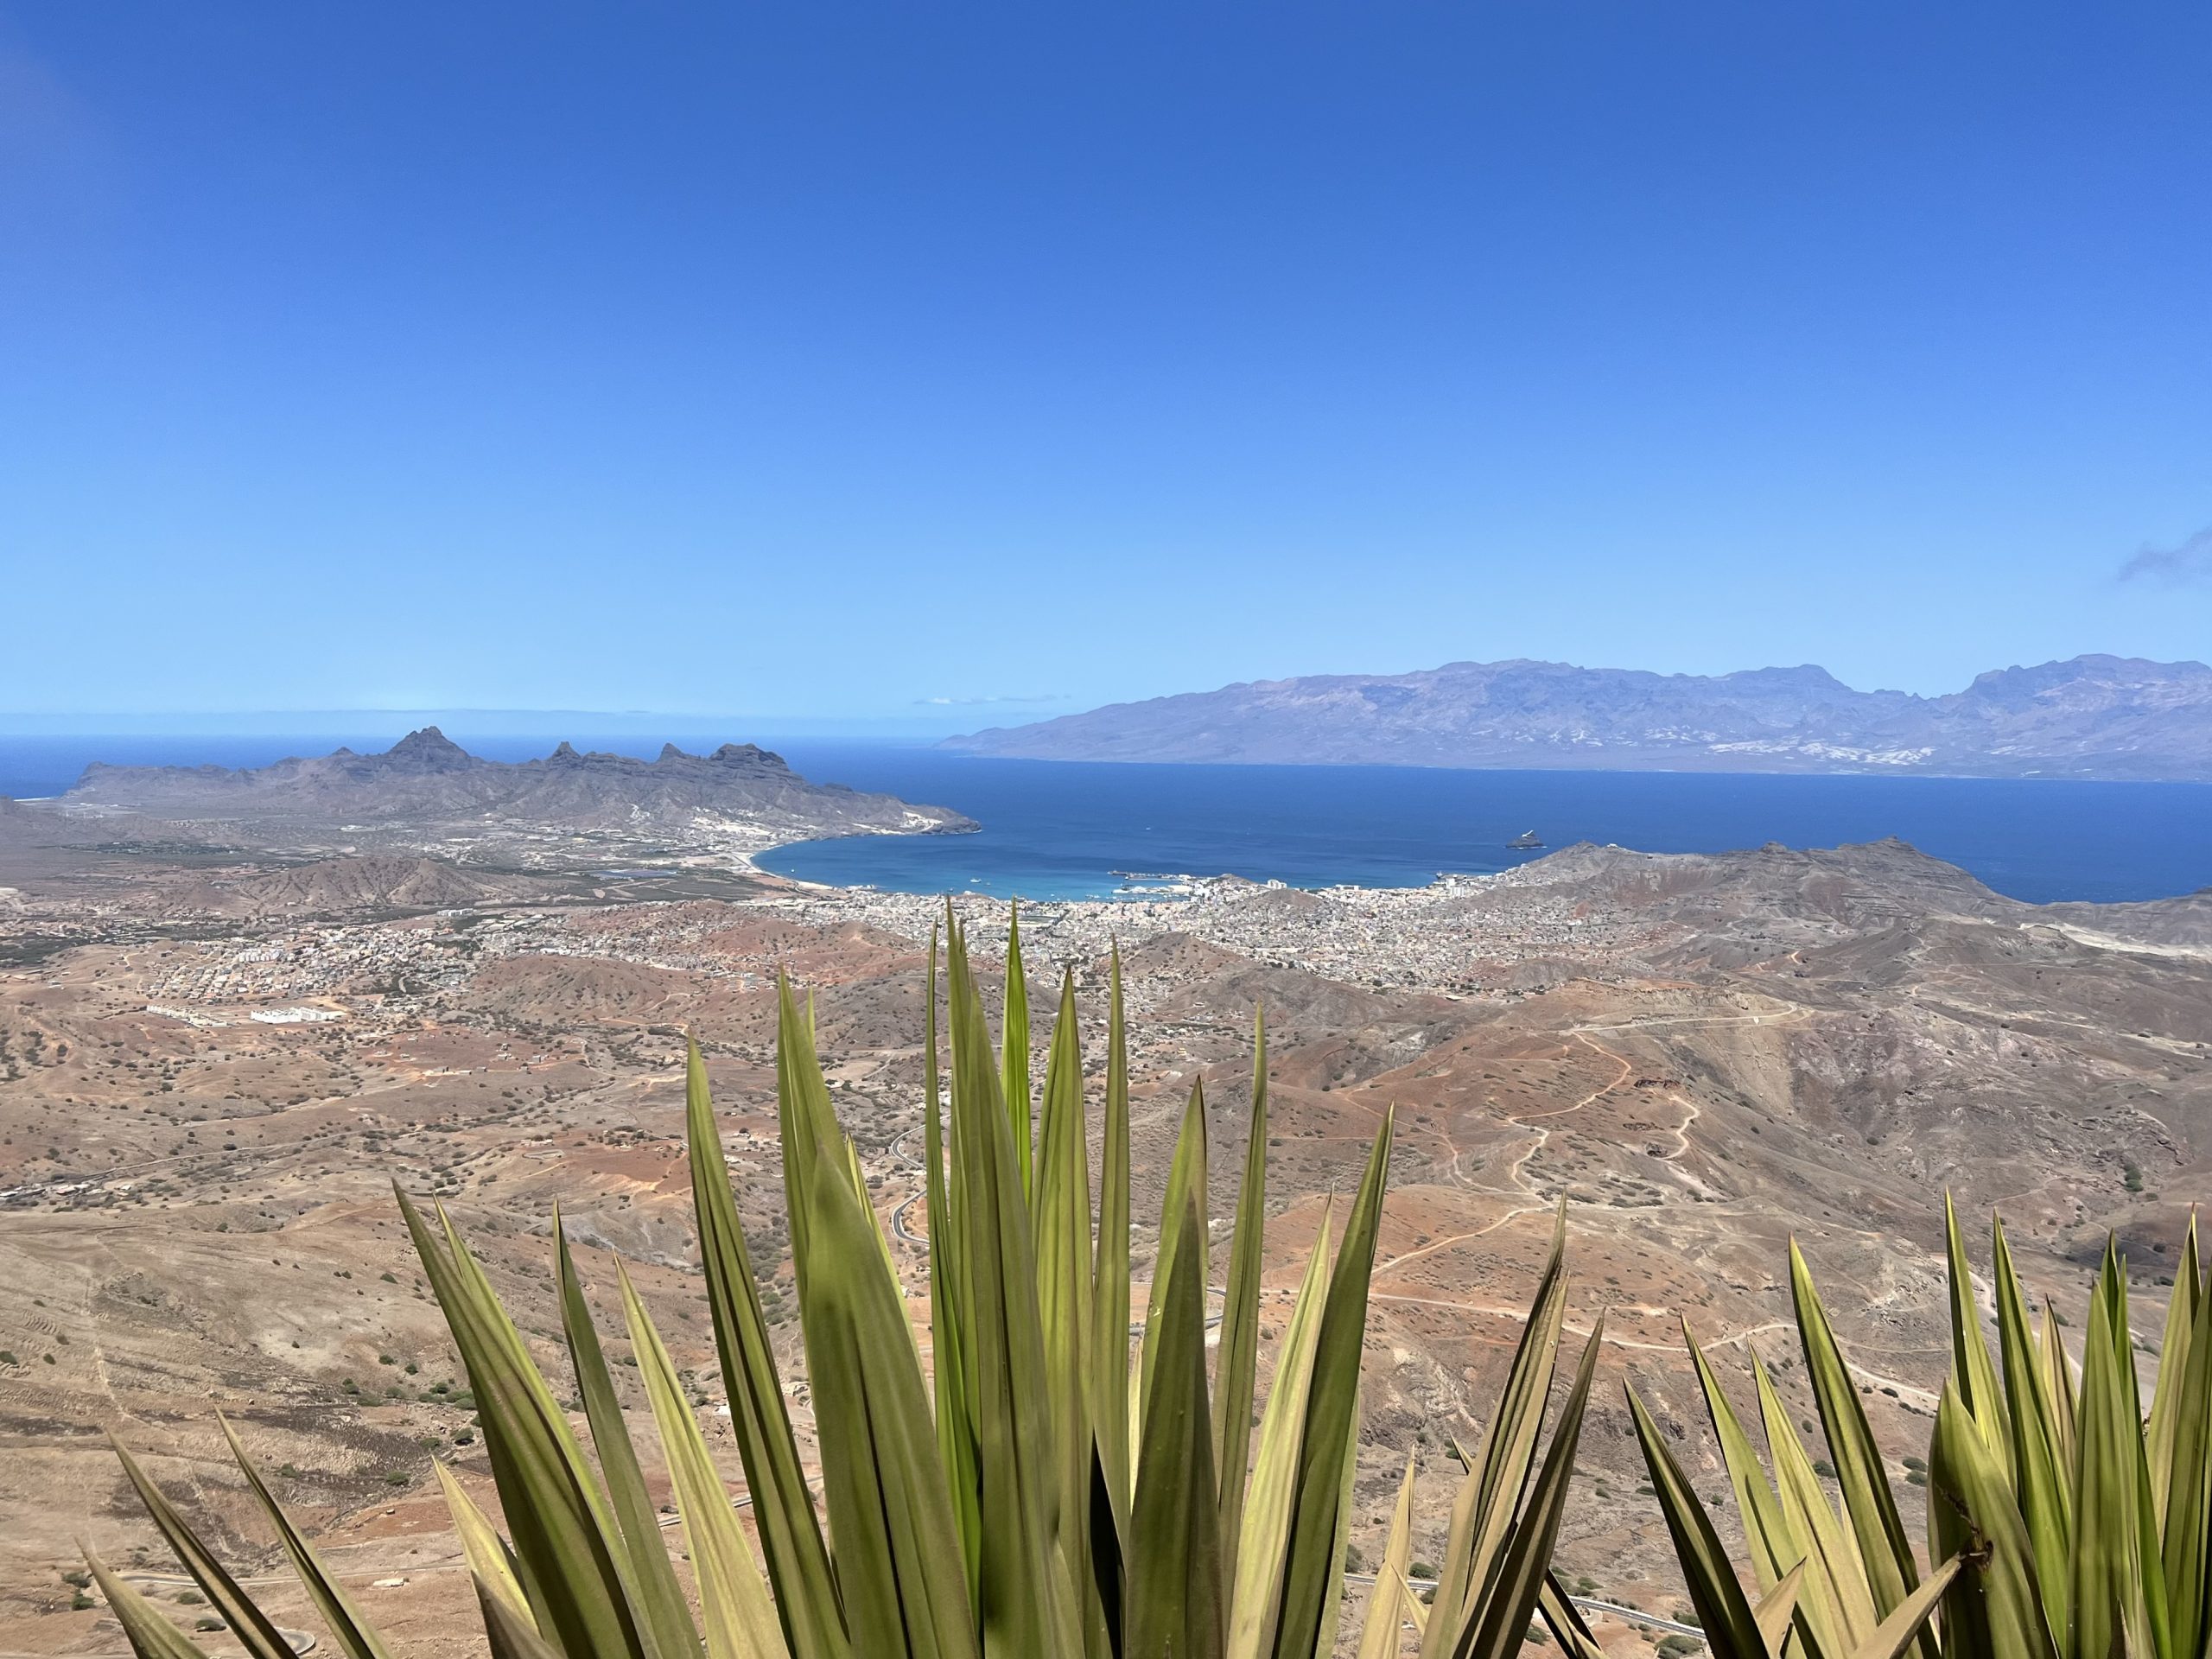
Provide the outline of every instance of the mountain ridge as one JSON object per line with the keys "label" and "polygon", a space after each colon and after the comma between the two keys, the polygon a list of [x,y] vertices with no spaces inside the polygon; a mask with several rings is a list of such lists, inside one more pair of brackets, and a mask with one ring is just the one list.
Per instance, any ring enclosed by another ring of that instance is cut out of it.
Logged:
{"label": "mountain ridge", "polygon": [[1454,663],[1405,674],[1302,676],[1155,698],[950,738],[938,747],[975,753],[1035,759],[1271,764],[1397,764],[1446,766],[2212,779],[2212,666],[2089,654],[2063,661],[1986,671],[1961,691],[1930,696],[1891,690],[1856,690],[1816,664],[1749,669],[1714,677],[1585,667],[1528,659]]}
{"label": "mountain ridge", "polygon": [[580,752],[565,741],[543,758],[510,763],[474,756],[433,726],[413,731],[384,752],[361,755],[345,747],[317,758],[290,757],[258,768],[128,766],[94,762],[51,807],[67,814],[127,812],[179,823],[254,821],[476,823],[486,819],[605,833],[679,833],[728,823],[769,835],[962,832],[976,826],[957,811],[808,780],[792,771],[780,755],[749,744],[728,744],[701,756],[666,744],[654,760],[606,752]]}

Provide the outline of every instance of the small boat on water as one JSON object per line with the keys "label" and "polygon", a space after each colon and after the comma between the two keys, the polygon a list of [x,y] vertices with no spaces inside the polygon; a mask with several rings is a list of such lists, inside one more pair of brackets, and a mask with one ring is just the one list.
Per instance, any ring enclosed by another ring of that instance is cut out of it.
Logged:
{"label": "small boat on water", "polygon": [[1542,850],[1547,845],[1532,829],[1509,842],[1506,846],[1509,850]]}

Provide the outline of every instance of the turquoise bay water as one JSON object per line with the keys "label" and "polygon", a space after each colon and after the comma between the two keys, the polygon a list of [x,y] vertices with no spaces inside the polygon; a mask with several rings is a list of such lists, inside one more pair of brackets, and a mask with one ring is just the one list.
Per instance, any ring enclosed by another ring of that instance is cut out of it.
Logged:
{"label": "turquoise bay water", "polygon": [[[1564,772],[1465,772],[1422,768],[1109,765],[984,760],[921,749],[734,731],[675,740],[695,753],[723,741],[763,742],[810,778],[957,809],[985,826],[973,836],[842,838],[779,849],[760,860],[765,868],[803,880],[914,892],[973,891],[1036,899],[1106,897],[1125,885],[1122,873],[1236,874],[1302,886],[1421,884],[1440,871],[1493,872],[1535,855],[1508,852],[1505,842],[1531,829],[1552,849],[1585,839],[1651,851],[1714,852],[1777,841],[1799,848],[1896,836],[1970,871],[1998,891],[2031,901],[2167,897],[2212,885],[2212,785]],[[0,737],[0,793],[33,797],[65,790],[90,760],[141,764],[251,766],[346,744],[362,751],[388,746],[395,732],[268,737]],[[547,753],[545,739],[475,738],[457,727],[448,734],[478,753],[510,761]],[[577,734],[576,745],[652,756],[661,740]]]}
{"label": "turquoise bay water", "polygon": [[1997,891],[2030,901],[2146,899],[2212,886],[2212,785],[1376,767],[1186,766],[995,760],[934,753],[792,743],[787,758],[810,774],[960,810],[985,826],[973,836],[842,838],[779,848],[760,861],[765,868],[802,880],[912,892],[970,891],[1037,899],[1106,897],[1124,883],[1116,872],[1236,874],[1303,887],[1421,885],[1442,871],[1492,873],[1541,855],[1508,851],[1505,843],[1531,829],[1553,849],[1582,839],[1657,852],[1717,852],[1769,842],[1822,847],[1894,836],[1967,869]]}

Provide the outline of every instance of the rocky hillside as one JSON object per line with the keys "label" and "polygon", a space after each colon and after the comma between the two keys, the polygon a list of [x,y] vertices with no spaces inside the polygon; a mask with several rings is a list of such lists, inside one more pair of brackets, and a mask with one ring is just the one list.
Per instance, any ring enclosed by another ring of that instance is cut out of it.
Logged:
{"label": "rocky hillside", "polygon": [[1154,699],[951,739],[947,746],[980,753],[1042,759],[1834,772],[1845,772],[2131,779],[2212,779],[2212,667],[2088,655],[2067,662],[1986,672],[1962,691],[1934,697],[1851,689],[1819,667],[1769,668],[1707,677],[1530,662],[1461,663],[1403,675],[1305,677]]}
{"label": "rocky hillside", "polygon": [[[1351,1544],[1374,1561],[1408,1450],[1422,1459],[1414,1559],[1439,1560],[1448,1522],[1449,1439],[1474,1445],[1492,1417],[1560,1205],[1568,1215],[1571,1350],[1604,1313],[1605,1348],[1560,1548],[1561,1576],[1662,1613],[1684,1599],[1625,1414],[1624,1386],[1652,1403],[1701,1495],[1728,1484],[1681,1335],[1687,1319],[1747,1412],[1753,1355],[1767,1362],[1789,1421],[1812,1422],[1783,1266],[1794,1239],[1818,1275],[1911,1537],[1925,1535],[1925,1493],[1901,1459],[1923,1457],[1949,1354],[1942,1199],[1955,1196],[1979,1268],[1997,1207],[2034,1301],[2054,1297],[2078,1349],[2087,1279],[2113,1236],[2128,1261],[2138,1332],[2158,1318],[2192,1209],[2212,1187],[2212,963],[2200,898],[2114,906],[2019,905],[1897,841],[1859,846],[1659,856],[1580,845],[1494,877],[1312,893],[1223,882],[1184,902],[1025,906],[1033,1007],[1073,966],[1096,1123],[1109,940],[1120,940],[1129,1023],[1140,1307],[1185,1100],[1201,1078],[1216,1171],[1243,1166],[1255,1008],[1266,1008],[1270,1070],[1263,1353],[1273,1354],[1306,1256],[1388,1109],[1396,1142],[1372,1276]],[[514,903],[506,880],[391,861],[213,870],[204,850],[170,864],[99,852],[79,880],[31,883],[0,926],[0,1653],[108,1654],[118,1641],[68,1593],[82,1539],[115,1561],[157,1547],[102,1432],[112,1427],[244,1570],[270,1573],[267,1523],[226,1460],[219,1409],[301,1518],[413,1652],[461,1653],[478,1616],[431,1462],[490,1503],[487,1456],[390,1193],[392,1179],[447,1206],[552,1376],[565,1376],[548,1262],[556,1203],[606,1331],[620,1330],[613,1247],[714,1414],[721,1404],[683,1163],[685,1034],[701,1043],[785,1377],[805,1363],[791,1295],[773,1062],[779,969],[818,995],[820,1048],[898,1272],[919,1299],[930,1262],[896,1219],[919,1205],[930,900],[822,891],[760,903]],[[474,915],[347,912],[340,926],[309,924],[285,903],[461,897],[465,880],[484,897]],[[157,926],[205,884],[272,907]],[[1002,937],[1007,906],[970,896],[958,905],[979,942]],[[26,972],[4,964],[10,942],[67,937]],[[1606,1624],[1613,1659],[1649,1659],[1649,1639]],[[986,1005],[1002,1007],[999,963],[983,962]],[[626,1407],[645,1409],[632,1372],[615,1368]],[[798,1413],[799,1456],[815,1460],[811,1416]]]}
{"label": "rocky hillside", "polygon": [[195,883],[178,895],[169,908],[175,914],[205,913],[240,918],[294,918],[382,911],[413,911],[546,901],[566,893],[566,884],[525,874],[488,873],[427,857],[372,855],[316,861],[299,866],[238,877],[219,876]]}

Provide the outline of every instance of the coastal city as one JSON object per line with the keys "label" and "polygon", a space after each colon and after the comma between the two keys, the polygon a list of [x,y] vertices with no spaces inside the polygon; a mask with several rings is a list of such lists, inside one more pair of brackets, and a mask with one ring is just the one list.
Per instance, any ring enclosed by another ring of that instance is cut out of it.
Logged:
{"label": "coastal city", "polygon": [[[1491,876],[1446,875],[1427,887],[1294,889],[1232,877],[1190,877],[1153,884],[1137,898],[1015,904],[968,894],[952,900],[953,913],[980,938],[996,940],[1016,910],[1033,972],[1071,965],[1085,973],[1117,945],[1125,950],[1173,933],[1266,964],[1354,983],[1500,1000],[1529,994],[1570,972],[1590,972],[1635,951],[1639,930],[1593,910],[1554,873],[1548,879],[1511,871]],[[379,923],[286,927],[156,949],[148,1011],[200,1023],[223,1010],[236,1018],[270,1018],[272,1007],[321,1000],[330,1011],[376,1009],[390,1018],[427,1011],[486,963],[512,957],[594,957],[753,987],[784,970],[806,974],[732,929],[731,912],[748,911],[812,925],[858,925],[921,945],[944,925],[944,899],[867,889],[804,888],[779,883],[762,894],[724,905],[676,900],[592,908],[458,909]]]}

